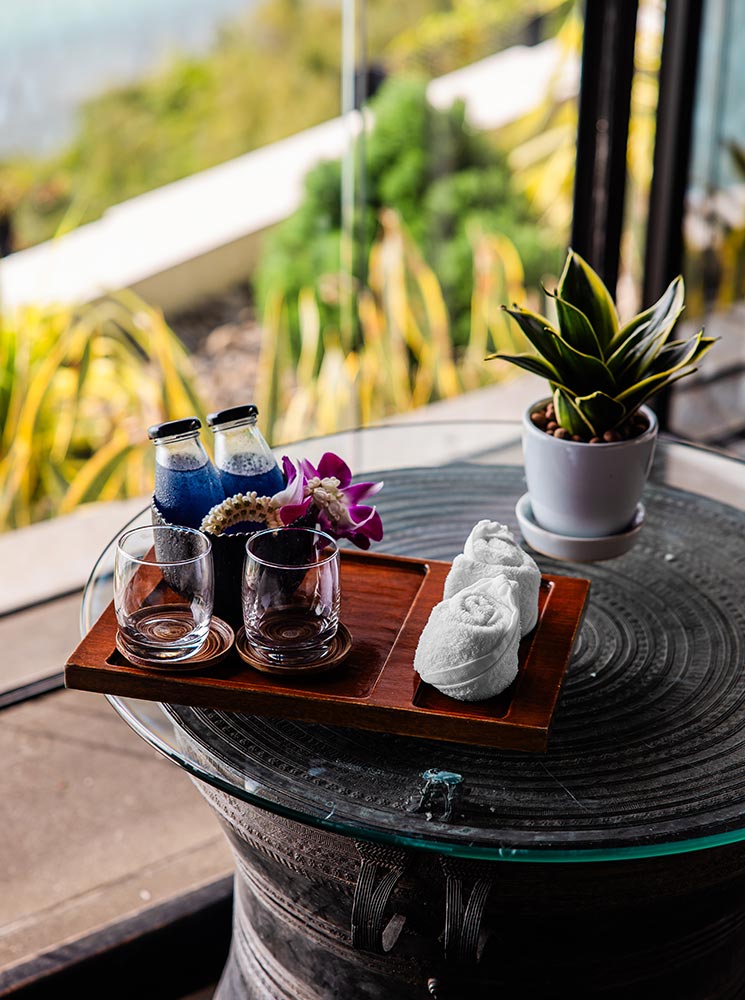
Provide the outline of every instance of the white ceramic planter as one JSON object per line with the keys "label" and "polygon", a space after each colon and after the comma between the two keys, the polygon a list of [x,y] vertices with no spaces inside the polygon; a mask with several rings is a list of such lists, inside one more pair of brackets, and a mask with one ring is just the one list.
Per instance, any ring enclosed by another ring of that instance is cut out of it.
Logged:
{"label": "white ceramic planter", "polygon": [[523,418],[523,447],[526,476],[533,516],[537,524],[549,531],[564,536],[591,538],[617,534],[626,530],[632,522],[653,461],[658,425],[654,412],[647,407],[641,408],[649,423],[648,429],[636,438],[612,443],[592,444],[556,438],[537,428],[530,419],[531,413],[546,405],[549,400],[545,399],[528,408]]}

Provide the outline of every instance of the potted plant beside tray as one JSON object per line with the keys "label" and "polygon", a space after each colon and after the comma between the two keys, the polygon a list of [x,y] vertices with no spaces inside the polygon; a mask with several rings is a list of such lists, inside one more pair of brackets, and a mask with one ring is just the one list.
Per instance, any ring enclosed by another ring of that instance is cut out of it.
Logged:
{"label": "potted plant beside tray", "polygon": [[695,364],[715,341],[701,331],[687,339],[670,339],[684,307],[684,281],[678,275],[655,304],[621,325],[613,297],[597,273],[576,252],[569,251],[555,294],[556,325],[543,316],[516,305],[502,308],[515,320],[537,353],[509,354],[499,351],[486,360],[501,359],[547,379],[551,395],[532,404],[523,416],[523,443],[530,518],[538,528],[559,538],[601,538],[622,535],[638,520],[640,499],[652,462],[657,432],[655,413],[644,404],[657,392],[696,370]]}

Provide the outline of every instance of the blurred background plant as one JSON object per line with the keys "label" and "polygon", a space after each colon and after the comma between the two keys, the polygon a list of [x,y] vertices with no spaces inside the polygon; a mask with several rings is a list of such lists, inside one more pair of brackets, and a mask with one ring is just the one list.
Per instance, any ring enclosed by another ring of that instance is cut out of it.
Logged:
{"label": "blurred background plant", "polygon": [[431,5],[421,17],[413,19],[390,41],[384,52],[386,65],[391,72],[413,71],[432,77],[441,75],[484,58],[508,46],[526,42],[534,43],[544,38],[554,37],[563,22],[576,6],[575,0],[524,0],[517,10],[514,0],[453,0],[450,4]]}
{"label": "blurred background plant", "polygon": [[338,325],[323,320],[323,305],[318,290],[308,285],[298,292],[275,289],[268,296],[264,316],[257,400],[269,440],[290,441],[312,434],[322,434],[366,424],[511,377],[510,371],[496,371],[483,363],[486,353],[498,344],[520,351],[527,347],[524,339],[499,306],[504,301],[537,302],[537,293],[526,290],[524,268],[516,248],[506,236],[472,229],[470,236],[474,278],[467,340],[456,346],[442,287],[394,209],[381,210],[379,233],[370,250],[366,285],[359,288],[356,297],[360,334],[356,346],[348,350],[343,345]]}
{"label": "blurred background plant", "polygon": [[[571,227],[578,113],[574,89],[563,84],[579,66],[583,34],[583,15],[577,5],[567,8],[555,34],[560,55],[544,98],[532,111],[500,129],[496,136],[499,148],[504,151],[516,188],[527,201],[540,225],[568,234]],[[628,173],[624,210],[625,220],[622,241],[618,288],[614,290],[622,315],[630,315],[641,309],[640,292],[643,284],[644,250],[646,237],[647,201],[651,184],[662,30],[664,9],[659,0],[641,0],[638,18],[627,152]]]}
{"label": "blurred background plant", "polygon": [[685,274],[689,310],[693,316],[699,317],[716,310],[730,309],[745,297],[745,146],[730,138],[721,152],[735,181],[727,187],[712,185],[689,196],[688,209],[684,231],[686,245]]}
{"label": "blurred background plant", "polygon": [[[364,288],[367,265],[383,209],[395,211],[436,276],[450,315],[450,334],[456,346],[466,346],[470,336],[473,265],[470,230],[504,234],[518,247],[528,285],[536,286],[547,271],[556,270],[560,262],[564,235],[546,222],[542,225],[514,181],[506,156],[495,149],[484,134],[468,126],[462,101],[445,110],[436,109],[427,101],[425,80],[401,77],[388,80],[369,104],[374,124],[360,146],[365,190],[364,209],[357,208],[353,222],[355,252],[351,266],[354,287]],[[297,352],[300,342],[300,290],[314,288],[322,327],[339,327],[342,230],[341,161],[323,162],[307,174],[304,200],[296,212],[268,235],[254,280],[260,309],[279,294],[286,300],[289,332]],[[357,334],[365,333],[358,322]]]}
{"label": "blurred background plant", "polygon": [[26,308],[14,317],[0,318],[0,530],[20,527],[40,519],[68,512],[81,503],[147,494],[152,488],[152,446],[146,436],[147,425],[189,413],[205,416],[194,388],[188,355],[159,312],[127,293],[76,310]]}

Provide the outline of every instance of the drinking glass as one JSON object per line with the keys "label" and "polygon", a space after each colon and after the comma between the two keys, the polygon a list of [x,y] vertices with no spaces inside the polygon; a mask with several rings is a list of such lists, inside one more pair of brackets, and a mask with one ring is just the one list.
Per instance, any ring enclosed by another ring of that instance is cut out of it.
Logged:
{"label": "drinking glass", "polygon": [[127,530],[117,541],[114,571],[114,601],[121,645],[125,654],[144,660],[177,662],[194,656],[203,646],[209,633],[214,601],[214,575],[210,539],[197,529],[167,525],[150,525]]}
{"label": "drinking glass", "polygon": [[272,662],[283,665],[302,664],[322,659],[329,649],[337,633],[340,603],[339,552],[335,541],[325,533],[314,529],[289,527],[258,532],[247,541],[242,588],[243,618],[247,642]]}

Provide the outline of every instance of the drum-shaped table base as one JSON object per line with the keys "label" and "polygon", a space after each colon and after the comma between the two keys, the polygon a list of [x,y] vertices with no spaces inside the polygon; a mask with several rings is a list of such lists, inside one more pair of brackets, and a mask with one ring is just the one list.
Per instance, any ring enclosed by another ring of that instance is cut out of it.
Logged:
{"label": "drum-shaped table base", "polygon": [[674,997],[678,1000],[734,1000],[745,995],[745,851],[738,845],[659,858],[603,863],[475,862],[363,843],[276,817],[205,785],[198,786],[222,818],[237,860],[232,951],[216,995],[217,1000],[353,1000],[420,1000],[430,995],[445,1000],[491,1000],[507,988],[525,997]]}

